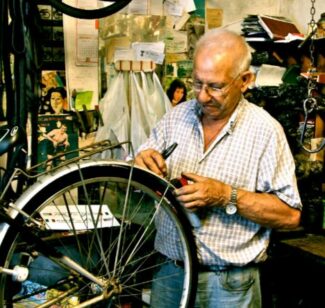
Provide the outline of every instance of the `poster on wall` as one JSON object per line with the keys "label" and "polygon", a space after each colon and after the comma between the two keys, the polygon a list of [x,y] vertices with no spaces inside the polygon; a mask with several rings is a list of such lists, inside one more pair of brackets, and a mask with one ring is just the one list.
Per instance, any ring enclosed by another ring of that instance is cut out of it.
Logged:
{"label": "poster on wall", "polygon": [[64,113],[70,109],[68,105],[67,98],[66,90],[65,71],[42,71],[42,88],[40,105],[39,110],[39,114],[59,114]]}
{"label": "poster on wall", "polygon": [[[69,153],[78,148],[78,131],[75,126],[75,121],[72,115],[66,114],[57,115],[53,114],[54,115],[39,115],[38,120],[38,154],[37,163],[47,162],[40,166],[38,171],[41,172],[46,171],[57,166],[66,160],[74,157],[78,155],[77,152]],[[52,159],[56,156],[60,156],[54,159]]]}

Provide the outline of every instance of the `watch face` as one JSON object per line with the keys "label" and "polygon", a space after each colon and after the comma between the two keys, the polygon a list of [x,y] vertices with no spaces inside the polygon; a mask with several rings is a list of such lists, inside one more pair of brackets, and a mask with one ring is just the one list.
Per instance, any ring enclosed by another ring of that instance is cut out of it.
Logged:
{"label": "watch face", "polygon": [[230,203],[226,206],[225,210],[228,215],[232,215],[236,213],[237,212],[237,208],[235,204]]}

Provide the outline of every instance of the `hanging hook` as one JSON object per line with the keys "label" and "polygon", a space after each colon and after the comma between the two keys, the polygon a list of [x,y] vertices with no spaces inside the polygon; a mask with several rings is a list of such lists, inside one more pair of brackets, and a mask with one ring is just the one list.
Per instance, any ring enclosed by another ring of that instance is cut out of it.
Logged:
{"label": "hanging hook", "polygon": [[325,137],[319,146],[315,149],[312,150],[305,147],[304,145],[304,141],[307,128],[308,120],[308,115],[312,113],[315,109],[316,111],[318,107],[316,98],[310,96],[303,101],[303,105],[305,116],[304,122],[302,130],[300,139],[300,143],[302,147],[306,152],[311,153],[316,153],[322,150],[325,146]]}
{"label": "hanging hook", "polygon": [[304,112],[306,117],[315,110],[317,110],[317,102],[316,98],[312,97],[307,97],[303,102],[303,106]]}

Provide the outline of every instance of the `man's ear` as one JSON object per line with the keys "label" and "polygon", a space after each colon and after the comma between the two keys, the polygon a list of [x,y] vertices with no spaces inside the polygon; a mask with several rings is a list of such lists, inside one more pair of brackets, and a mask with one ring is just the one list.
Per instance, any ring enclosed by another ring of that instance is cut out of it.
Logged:
{"label": "man's ear", "polygon": [[255,75],[254,73],[250,71],[247,71],[241,75],[243,76],[241,77],[243,82],[241,88],[241,92],[244,93],[252,82],[255,80]]}

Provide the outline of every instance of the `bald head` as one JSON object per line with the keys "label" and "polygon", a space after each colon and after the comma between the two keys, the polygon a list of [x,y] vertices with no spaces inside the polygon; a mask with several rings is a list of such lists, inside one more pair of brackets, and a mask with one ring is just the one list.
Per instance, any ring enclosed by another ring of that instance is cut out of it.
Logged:
{"label": "bald head", "polygon": [[250,49],[248,45],[245,41],[243,37],[233,32],[225,29],[217,28],[208,31],[199,39],[196,45],[194,56],[194,66],[195,64],[195,60],[197,55],[203,51],[211,55],[220,56],[227,56],[228,60],[232,63],[233,70],[232,74],[235,76],[244,71],[249,69],[251,61],[251,54]]}

